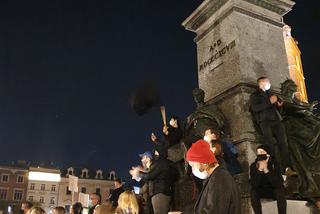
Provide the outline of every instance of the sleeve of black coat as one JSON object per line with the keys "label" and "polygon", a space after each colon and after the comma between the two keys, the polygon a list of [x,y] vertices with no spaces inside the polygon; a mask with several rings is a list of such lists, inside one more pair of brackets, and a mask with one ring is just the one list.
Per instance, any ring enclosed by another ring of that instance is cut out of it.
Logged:
{"label": "sleeve of black coat", "polygon": [[260,112],[271,107],[271,103],[270,105],[268,102],[263,102],[261,103],[259,98],[257,94],[252,94],[250,98],[250,106],[253,112]]}
{"label": "sleeve of black coat", "polygon": [[250,183],[253,188],[258,187],[259,187],[261,182],[261,178],[263,174],[263,172],[259,171],[256,165],[256,163],[255,161],[252,165],[251,163],[250,170]]}
{"label": "sleeve of black coat", "polygon": [[139,172],[139,178],[140,176],[143,180],[147,181],[149,180],[153,180],[158,176],[159,176],[162,170],[162,168],[160,164],[155,165],[149,172]]}

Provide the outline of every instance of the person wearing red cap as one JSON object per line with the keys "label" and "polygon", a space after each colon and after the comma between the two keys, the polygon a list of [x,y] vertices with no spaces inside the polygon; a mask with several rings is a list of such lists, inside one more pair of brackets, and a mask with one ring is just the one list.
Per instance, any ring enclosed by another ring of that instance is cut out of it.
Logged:
{"label": "person wearing red cap", "polygon": [[191,148],[187,151],[186,158],[188,162],[192,169],[193,174],[197,177],[201,179],[206,179],[203,185],[203,187],[195,206],[194,211],[195,214],[205,213],[212,214],[241,214],[240,197],[239,193],[238,188],[233,178],[227,170],[219,166],[218,162],[214,154],[210,149],[210,145],[204,140],[198,140],[196,143],[192,144]]}

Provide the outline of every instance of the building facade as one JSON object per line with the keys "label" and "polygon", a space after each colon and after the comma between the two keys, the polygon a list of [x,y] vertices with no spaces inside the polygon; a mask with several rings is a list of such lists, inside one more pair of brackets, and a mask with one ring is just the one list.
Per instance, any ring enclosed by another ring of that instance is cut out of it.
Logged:
{"label": "building facade", "polygon": [[68,188],[69,182],[69,175],[78,176],[78,189],[79,193],[91,194],[96,192],[100,193],[102,197],[102,201],[107,200],[109,196],[110,190],[114,188],[114,184],[113,180],[114,180],[116,176],[114,171],[108,172],[100,170],[102,169],[94,170],[90,170],[86,168],[69,167],[69,168],[65,170],[62,174],[59,189],[58,206],[62,206],[66,208],[66,210],[70,210],[70,206],[72,205],[72,197],[71,193]]}
{"label": "building facade", "polygon": [[14,164],[6,166],[0,166],[0,210],[3,210],[4,213],[7,213],[9,206],[12,211],[18,211],[20,207],[22,201],[26,200],[28,180],[28,169],[25,162],[19,162]]}
{"label": "building facade", "polygon": [[307,90],[306,89],[304,73],[303,71],[301,58],[301,54],[300,50],[298,46],[298,42],[292,37],[291,32],[291,27],[287,25],[286,24],[283,28],[284,37],[285,45],[288,61],[290,78],[295,82],[298,87],[298,93],[296,94],[297,98],[301,100],[301,101],[308,102]]}
{"label": "building facade", "polygon": [[35,205],[40,206],[48,213],[51,213],[52,208],[59,206],[64,206],[68,212],[72,203],[72,195],[69,189],[69,174],[78,177],[78,193],[75,194],[74,200],[77,201],[79,193],[89,194],[96,193],[100,193],[103,201],[107,200],[109,196],[110,190],[114,188],[114,180],[117,174],[113,171],[104,171],[100,169],[92,170],[87,168],[71,167],[65,170],[61,170],[52,166],[32,167],[24,161],[17,164],[13,164],[9,166],[0,166],[0,213],[6,214],[9,213],[19,213],[19,210],[23,201],[29,201]]}
{"label": "building facade", "polygon": [[26,200],[31,202],[40,205],[48,214],[52,208],[56,207],[58,203],[57,203],[59,191],[59,184],[61,180],[60,174],[60,170],[54,168],[34,167],[30,167],[28,174],[28,187]]}

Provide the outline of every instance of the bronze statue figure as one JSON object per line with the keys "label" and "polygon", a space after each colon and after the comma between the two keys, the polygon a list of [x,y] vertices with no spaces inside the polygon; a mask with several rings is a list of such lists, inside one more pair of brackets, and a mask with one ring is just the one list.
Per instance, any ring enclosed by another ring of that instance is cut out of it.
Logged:
{"label": "bronze statue figure", "polygon": [[282,113],[288,139],[288,144],[293,166],[299,177],[300,182],[299,193],[302,197],[309,199],[318,204],[320,199],[320,182],[315,180],[315,176],[320,176],[320,118],[313,113],[314,109],[318,102],[312,102],[311,104],[302,102],[295,97],[297,90],[297,86],[293,80],[287,80],[281,84],[281,97],[284,103],[283,106]]}
{"label": "bronze statue figure", "polygon": [[212,128],[218,131],[222,131],[226,123],[226,120],[223,114],[216,105],[204,103],[205,93],[202,89],[195,88],[192,93],[197,106],[196,110],[192,114],[188,116],[185,122],[184,131],[184,144],[188,149],[191,145],[191,144],[204,137],[204,133],[206,129]]}

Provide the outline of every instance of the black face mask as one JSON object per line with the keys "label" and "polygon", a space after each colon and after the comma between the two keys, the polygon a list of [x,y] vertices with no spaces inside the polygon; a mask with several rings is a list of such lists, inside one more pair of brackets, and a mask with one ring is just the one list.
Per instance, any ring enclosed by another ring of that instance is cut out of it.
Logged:
{"label": "black face mask", "polygon": [[268,159],[268,156],[265,154],[259,154],[261,155],[257,155],[257,161],[263,161]]}

